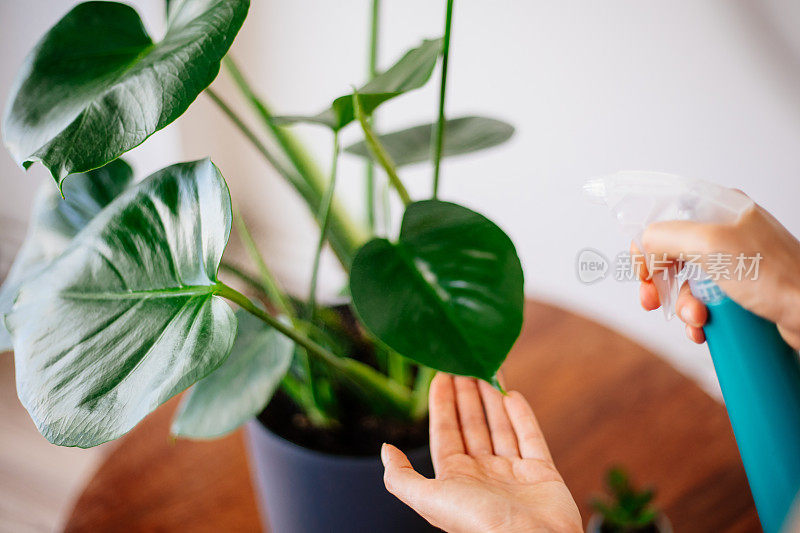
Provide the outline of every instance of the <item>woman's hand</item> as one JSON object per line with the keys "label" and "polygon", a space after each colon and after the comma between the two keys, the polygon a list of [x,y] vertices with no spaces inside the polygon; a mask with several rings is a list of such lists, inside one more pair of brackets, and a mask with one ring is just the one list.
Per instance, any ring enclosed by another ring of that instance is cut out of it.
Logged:
{"label": "woman's hand", "polygon": [[[650,225],[643,234],[642,243],[649,257],[666,258],[675,261],[688,254],[700,254],[701,266],[706,267],[712,254],[723,253],[735,259],[740,253],[750,258],[760,254],[757,279],[733,279],[720,279],[714,282],[735,301],[747,309],[777,324],[784,339],[796,349],[800,349],[800,242],[763,208],[755,204],[733,224],[708,224],[686,221],[659,222]],[[687,337],[700,344],[706,340],[701,328],[708,318],[705,306],[691,294],[688,285],[683,284],[676,305],[676,313],[686,324]],[[647,266],[639,259],[638,270],[642,284],[640,288],[640,302],[647,311],[661,306],[654,283],[649,279]]]}
{"label": "woman's hand", "polygon": [[582,532],[581,519],[575,502],[556,469],[530,406],[517,391],[504,396],[483,381],[439,373],[430,388],[430,434],[431,454],[436,475],[434,479],[427,479],[415,471],[404,454],[392,445],[384,444],[381,457],[385,467],[384,481],[388,490],[434,525],[449,532],[502,532],[506,533],[537,531]]}

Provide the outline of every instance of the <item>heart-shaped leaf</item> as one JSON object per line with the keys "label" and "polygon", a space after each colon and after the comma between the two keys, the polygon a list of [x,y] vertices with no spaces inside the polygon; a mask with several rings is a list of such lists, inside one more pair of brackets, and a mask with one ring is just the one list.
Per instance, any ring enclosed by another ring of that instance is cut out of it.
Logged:
{"label": "heart-shaped leaf", "polygon": [[[418,47],[410,50],[389,69],[375,77],[365,85],[358,89],[360,103],[364,114],[369,115],[383,102],[405,93],[423,86],[431,76],[442,47],[442,39],[426,40]],[[286,116],[276,117],[275,121],[282,124],[301,122],[307,122],[325,125],[334,130],[339,130],[355,119],[351,93],[335,99],[330,108],[312,116]]]}
{"label": "heart-shaped leaf", "polygon": [[11,93],[3,124],[4,140],[15,160],[26,168],[38,160],[48,168],[59,185],[68,174],[98,168],[138,145],[151,135],[177,119],[217,75],[221,61],[234,39],[246,16],[250,0],[184,0],[172,7],[167,32],[160,42],[154,43],[147,34],[137,12],[129,6],[114,2],[88,2],[77,5],[46,33],[26,59]]}
{"label": "heart-shaped leaf", "polygon": [[503,231],[485,217],[459,205],[435,200],[412,203],[405,210],[398,242],[393,243],[385,239],[373,239],[360,249],[352,264],[350,283],[353,305],[362,324],[378,339],[399,353],[419,363],[446,372],[492,380],[520,332],[523,318],[523,273],[513,243]]}
{"label": "heart-shaped leaf", "polygon": [[217,168],[208,159],[167,167],[118,196],[77,235],[67,249],[47,269],[22,285],[12,312],[5,319],[14,341],[18,396],[42,434],[53,443],[68,446],[90,447],[121,436],[158,405],[202,378],[221,365],[231,350],[236,330],[236,317],[224,300],[215,295],[217,268],[230,233],[231,211],[229,191]]}
{"label": "heart-shaped leaf", "polygon": [[[442,156],[451,156],[469,153],[494,147],[507,141],[514,134],[514,127],[502,121],[485,117],[470,116],[446,120]],[[397,167],[430,160],[432,155],[431,146],[436,124],[425,124],[386,134],[379,135],[379,140],[390,156]],[[366,158],[370,157],[369,149],[363,140],[345,148],[346,152]]]}
{"label": "heart-shaped leaf", "polygon": [[0,290],[0,352],[12,348],[11,339],[1,317],[10,312],[20,286],[25,280],[33,277],[40,272],[65,249],[76,234],[111,201],[130,185],[133,176],[131,167],[122,160],[118,159],[99,169],[73,176],[64,186],[64,200],[51,182],[41,184],[37,194],[25,240]]}
{"label": "heart-shaped leaf", "polygon": [[233,431],[246,421],[261,412],[268,403],[292,361],[295,343],[246,311],[238,311],[236,315],[238,320],[238,333],[230,355],[223,365],[208,376],[194,385],[182,403],[171,430],[174,435],[192,438],[214,438]]}

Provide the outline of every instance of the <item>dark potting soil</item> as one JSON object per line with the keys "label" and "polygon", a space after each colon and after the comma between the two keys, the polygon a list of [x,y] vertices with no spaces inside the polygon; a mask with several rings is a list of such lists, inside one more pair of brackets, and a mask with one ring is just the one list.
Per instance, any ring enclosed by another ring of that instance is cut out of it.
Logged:
{"label": "dark potting soil", "polygon": [[[337,396],[340,407],[340,425],[333,428],[320,428],[311,424],[307,417],[288,396],[279,390],[258,418],[261,423],[278,436],[306,448],[331,454],[353,456],[373,456],[379,454],[382,443],[387,442],[407,451],[424,446],[428,443],[428,421],[407,422],[375,415],[365,408],[363,401],[345,393]],[[372,349],[366,341],[350,308],[346,304],[331,308],[342,318],[342,325],[351,339],[362,339],[353,346],[352,358],[376,366]]]}
{"label": "dark potting soil", "polygon": [[382,443],[388,442],[406,451],[425,446],[428,441],[428,419],[412,423],[383,418],[366,411],[358,401],[343,398],[341,424],[334,428],[321,428],[313,426],[307,418],[285,394],[278,391],[267,407],[258,417],[259,421],[275,434],[302,447],[330,454],[353,456],[374,456],[379,454]]}

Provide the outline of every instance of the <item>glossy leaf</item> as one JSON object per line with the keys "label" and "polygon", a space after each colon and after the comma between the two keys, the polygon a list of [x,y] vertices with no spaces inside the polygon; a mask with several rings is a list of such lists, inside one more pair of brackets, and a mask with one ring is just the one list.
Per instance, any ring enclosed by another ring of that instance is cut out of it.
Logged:
{"label": "glossy leaf", "polygon": [[39,273],[53,260],[64,251],[74,236],[111,201],[130,185],[133,176],[131,167],[122,160],[118,159],[99,169],[73,176],[64,186],[64,200],[50,181],[42,184],[37,194],[25,240],[0,290],[0,352],[11,348],[11,339],[1,317],[10,312],[20,286],[26,279],[30,279]]}
{"label": "glossy leaf", "polygon": [[246,16],[250,0],[184,0],[172,7],[167,31],[161,42],[153,43],[136,11],[128,5],[114,2],[87,2],[78,5],[63,17],[39,42],[27,58],[12,89],[3,124],[4,140],[15,160],[26,168],[38,160],[48,168],[59,185],[68,174],[98,168],[138,145],[151,135],[177,119],[217,75],[221,61],[234,39]]}
{"label": "glossy leaf", "polygon": [[[409,51],[391,67],[358,89],[360,103],[365,114],[369,115],[383,102],[423,86],[430,78],[441,50],[442,38],[433,40],[424,40],[420,46]],[[334,130],[339,130],[355,119],[351,92],[334,100],[331,107],[313,116],[284,116],[274,118],[277,123],[309,122],[325,125]]]}
{"label": "glossy leaf", "polygon": [[90,447],[121,436],[157,406],[213,371],[224,361],[230,351],[236,333],[236,319],[230,307],[215,293],[217,268],[230,233],[231,211],[229,191],[218,169],[208,160],[169,166],[118,196],[77,235],[64,253],[39,275],[23,284],[6,323],[14,340],[18,395],[42,434],[56,445]]}
{"label": "glossy leaf", "polygon": [[246,311],[238,311],[236,315],[238,320],[238,332],[230,355],[223,365],[208,376],[194,385],[184,400],[172,425],[172,433],[179,436],[194,438],[213,438],[229,433],[262,411],[271,398],[292,361],[295,343]]}
{"label": "glossy leaf", "polygon": [[350,277],[350,288],[354,307],[362,324],[378,339],[407,358],[441,371],[492,380],[520,332],[523,318],[523,278],[521,266],[512,242],[502,230],[483,216],[459,205],[435,200],[428,200],[409,204],[404,215],[398,242],[393,243],[385,239],[374,239],[363,246],[354,259]]}
{"label": "glossy leaf", "polygon": [[[514,127],[502,121],[485,117],[470,116],[446,120],[442,156],[451,156],[469,153],[491,148],[507,141],[514,134]],[[425,124],[378,136],[381,143],[387,151],[397,167],[431,160],[431,149],[432,137],[436,124]],[[346,152],[366,158],[371,156],[364,140],[344,148]]]}

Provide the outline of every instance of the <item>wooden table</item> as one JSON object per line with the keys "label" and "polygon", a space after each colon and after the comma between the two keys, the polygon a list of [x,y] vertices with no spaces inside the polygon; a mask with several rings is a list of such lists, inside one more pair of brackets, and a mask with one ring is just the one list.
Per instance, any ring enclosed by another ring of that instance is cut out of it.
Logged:
{"label": "wooden table", "polygon": [[[657,487],[657,503],[671,519],[676,532],[743,532],[760,530],[725,409],[664,362],[635,343],[591,321],[552,306],[528,302],[524,330],[503,371],[509,386],[523,392],[530,399],[550,444],[555,462],[577,501],[585,522],[590,514],[588,499],[601,490],[603,473],[612,463],[626,466],[637,482]],[[202,442],[172,441],[168,434],[169,421],[176,404],[174,400],[159,409],[123,439],[94,476],[79,499],[66,526],[66,532],[131,531],[256,531],[260,529],[241,431],[218,441]]]}

